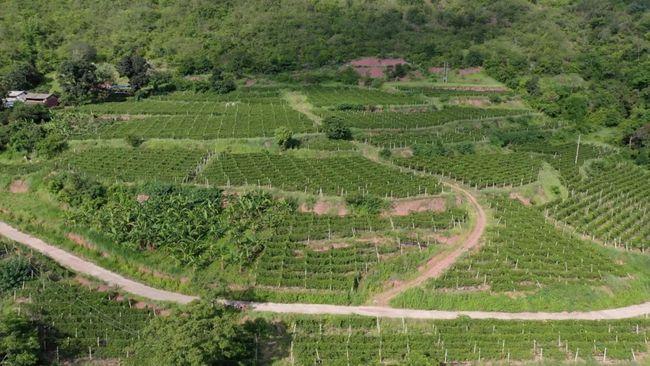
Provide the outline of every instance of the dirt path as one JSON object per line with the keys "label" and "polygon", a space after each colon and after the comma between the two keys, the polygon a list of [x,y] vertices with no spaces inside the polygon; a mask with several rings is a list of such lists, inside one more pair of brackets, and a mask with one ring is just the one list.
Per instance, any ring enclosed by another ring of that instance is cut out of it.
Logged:
{"label": "dirt path", "polygon": [[384,292],[377,295],[373,298],[372,303],[376,305],[384,306],[388,306],[391,300],[399,294],[413,287],[419,286],[427,280],[439,276],[456,262],[465,253],[477,247],[481,242],[481,238],[486,226],[486,216],[484,210],[473,195],[465,189],[453,184],[444,183],[458,193],[463,195],[474,208],[476,213],[476,222],[472,230],[462,244],[450,251],[445,251],[434,256],[423,266],[419,270],[420,272],[418,276],[410,280],[400,283]]}
{"label": "dirt path", "polygon": [[50,245],[39,239],[21,232],[5,223],[0,220],[0,234],[12,240],[25,245],[52,259],[61,265],[76,272],[95,277],[105,282],[109,285],[119,287],[125,291],[136,295],[156,301],[165,301],[185,304],[199,298],[166,291],[153,288],[143,284],[126,278],[111,271],[105,269],[95,264],[80,258],[57,247]]}
{"label": "dirt path", "polygon": [[[335,305],[290,303],[286,304],[272,303],[252,303],[224,300],[228,304],[245,304],[252,310],[265,312],[307,314],[358,315],[380,317],[424,319],[453,319],[461,316],[465,316],[475,319],[530,320],[599,320],[632,318],[650,314],[650,302],[621,308],[584,312],[568,312],[550,313],[546,312],[530,313],[485,312],[477,311],[446,311],[403,309],[375,306],[343,306]],[[0,234],[12,240],[23,244],[51,258],[60,264],[70,269],[83,274],[92,276],[111,285],[117,286],[130,293],[156,301],[166,301],[185,304],[199,298],[156,289],[126,278],[107,270],[56,247],[47,244],[41,240],[19,231],[0,220]]]}

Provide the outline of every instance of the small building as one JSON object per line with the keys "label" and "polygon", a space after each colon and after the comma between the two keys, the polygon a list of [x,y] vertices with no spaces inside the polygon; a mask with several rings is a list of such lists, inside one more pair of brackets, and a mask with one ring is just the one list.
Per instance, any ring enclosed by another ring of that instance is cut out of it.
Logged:
{"label": "small building", "polygon": [[348,65],[354,69],[360,76],[372,78],[382,78],[386,76],[386,71],[390,68],[394,68],[399,65],[409,65],[403,58],[392,58],[382,59],[374,57],[366,57],[351,61]]}
{"label": "small building", "polygon": [[56,95],[49,93],[27,93],[23,100],[27,104],[39,104],[44,105],[48,107],[53,107],[58,105],[58,98]]}
{"label": "small building", "polygon": [[16,101],[17,102],[24,102],[26,97],[27,93],[26,91],[10,91],[7,95],[7,96],[3,101],[4,106],[8,108],[13,107]]}

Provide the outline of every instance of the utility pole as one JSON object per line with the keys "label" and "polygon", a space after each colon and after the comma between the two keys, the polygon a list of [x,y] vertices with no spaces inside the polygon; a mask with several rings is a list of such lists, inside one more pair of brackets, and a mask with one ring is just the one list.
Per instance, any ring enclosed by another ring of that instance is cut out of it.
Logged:
{"label": "utility pole", "polygon": [[447,61],[444,62],[443,78],[443,82],[446,83],[448,82],[448,68],[449,66]]}
{"label": "utility pole", "polygon": [[579,153],[581,139],[581,135],[579,133],[577,144],[576,154],[575,159],[574,165],[577,165]]}

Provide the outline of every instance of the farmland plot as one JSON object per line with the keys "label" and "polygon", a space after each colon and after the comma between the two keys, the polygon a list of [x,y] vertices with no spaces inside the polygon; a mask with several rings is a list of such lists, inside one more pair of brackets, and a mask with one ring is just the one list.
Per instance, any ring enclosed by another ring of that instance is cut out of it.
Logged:
{"label": "farmland plot", "polygon": [[327,115],[334,115],[339,117],[346,121],[349,126],[364,129],[392,129],[423,128],[441,125],[452,121],[469,120],[478,120],[490,118],[505,117],[525,114],[529,112],[523,110],[501,109],[486,109],[467,107],[447,107],[441,110],[409,111],[345,111],[327,112]]}
{"label": "farmland plot", "polygon": [[59,168],[72,170],[99,180],[111,182],[117,181],[126,182],[137,182],[156,181],[172,183],[182,183],[202,160],[208,151],[197,149],[185,149],[171,148],[157,149],[139,148],[135,149],[127,148],[93,148],[67,154],[62,161],[58,163]]}
{"label": "farmland plot", "polygon": [[481,154],[473,154],[453,156],[437,156],[433,157],[416,155],[410,158],[399,158],[393,159],[397,164],[426,172],[438,174],[458,180],[466,184],[480,188],[499,186],[518,186],[536,181],[542,164],[541,160],[527,153],[491,154]]}
{"label": "farmland plot", "polygon": [[110,124],[99,132],[100,138],[119,138],[131,135],[140,136],[148,138],[180,138],[203,139],[232,138],[266,137],[273,136],[275,129],[281,126],[287,127],[295,133],[311,132],[315,130],[311,121],[304,115],[292,109],[287,104],[237,104],[221,108],[221,112],[204,114],[200,110],[193,114],[177,114],[166,116],[153,116]]}
{"label": "farmland plot", "polygon": [[524,361],[534,359],[556,362],[580,360],[598,361],[633,360],[648,350],[646,339],[650,324],[647,319],[634,319],[622,321],[569,321],[537,322],[533,321],[459,320],[426,321],[418,320],[379,319],[364,317],[314,317],[302,316],[291,319],[287,327],[291,330],[292,342],[291,357],[297,365],[325,364],[332,365],[419,364],[441,364]]}
{"label": "farmland plot", "polygon": [[377,89],[349,87],[310,87],[303,90],[311,104],[318,107],[335,106],[342,104],[351,104],[368,106],[389,105],[409,105],[424,104],[424,100],[418,96],[414,96],[403,93],[390,93]]}
{"label": "farmland plot", "polygon": [[384,197],[405,197],[426,194],[435,194],[441,191],[439,183],[433,178],[413,175],[372,162],[364,158],[355,156],[345,157],[311,158],[301,158],[284,155],[262,154],[219,154],[207,165],[201,176],[197,178],[198,182],[221,186],[240,186],[245,185],[270,186],[288,191],[298,191],[312,194],[345,195],[353,193],[371,194]]}
{"label": "farmland plot", "polygon": [[546,209],[547,213],[561,221],[574,227],[584,234],[597,238],[613,245],[644,250],[650,248],[650,173],[632,164],[619,164],[611,162],[603,168],[592,172],[586,177],[576,175],[566,178],[567,186],[570,191],[568,198],[560,202],[551,203]]}

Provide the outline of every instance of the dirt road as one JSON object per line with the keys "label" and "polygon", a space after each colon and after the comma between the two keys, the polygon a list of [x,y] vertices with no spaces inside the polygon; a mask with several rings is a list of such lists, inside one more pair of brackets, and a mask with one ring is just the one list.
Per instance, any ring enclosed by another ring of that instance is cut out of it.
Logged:
{"label": "dirt road", "polygon": [[462,244],[450,251],[445,251],[431,258],[423,267],[419,269],[419,275],[413,279],[400,283],[384,292],[376,295],[372,301],[374,305],[387,306],[394,297],[408,289],[420,285],[429,279],[437,277],[453,265],[462,255],[478,246],[481,242],[481,238],[486,226],[486,216],[484,210],[473,195],[464,189],[452,184],[447,184],[455,191],[463,195],[473,207],[476,213],[476,222],[470,233]]}
{"label": "dirt road", "polygon": [[61,265],[76,272],[94,277],[103,281],[112,286],[116,286],[127,292],[156,301],[164,301],[185,304],[199,298],[177,293],[156,289],[135,281],[131,280],[83,259],[54,246],[50,245],[39,239],[19,231],[0,220],[0,234],[12,240],[25,245],[35,250],[52,259]]}
{"label": "dirt road", "polygon": [[[423,319],[453,319],[460,316],[467,316],[474,319],[533,320],[599,320],[632,318],[650,314],[650,302],[621,308],[584,312],[570,312],[550,313],[546,312],[530,313],[485,312],[477,311],[449,311],[398,309],[378,306],[346,306],[315,304],[306,304],[250,303],[224,300],[229,304],[244,304],[252,310],[264,312],[306,314],[357,315],[380,317]],[[12,240],[23,244],[51,258],[60,264],[70,269],[83,274],[92,276],[109,284],[120,287],[124,291],[149,299],[159,301],[166,301],[185,304],[197,299],[197,297],[159,290],[125,278],[117,274],[46,243],[39,239],[19,231],[0,220],[0,234]]]}

